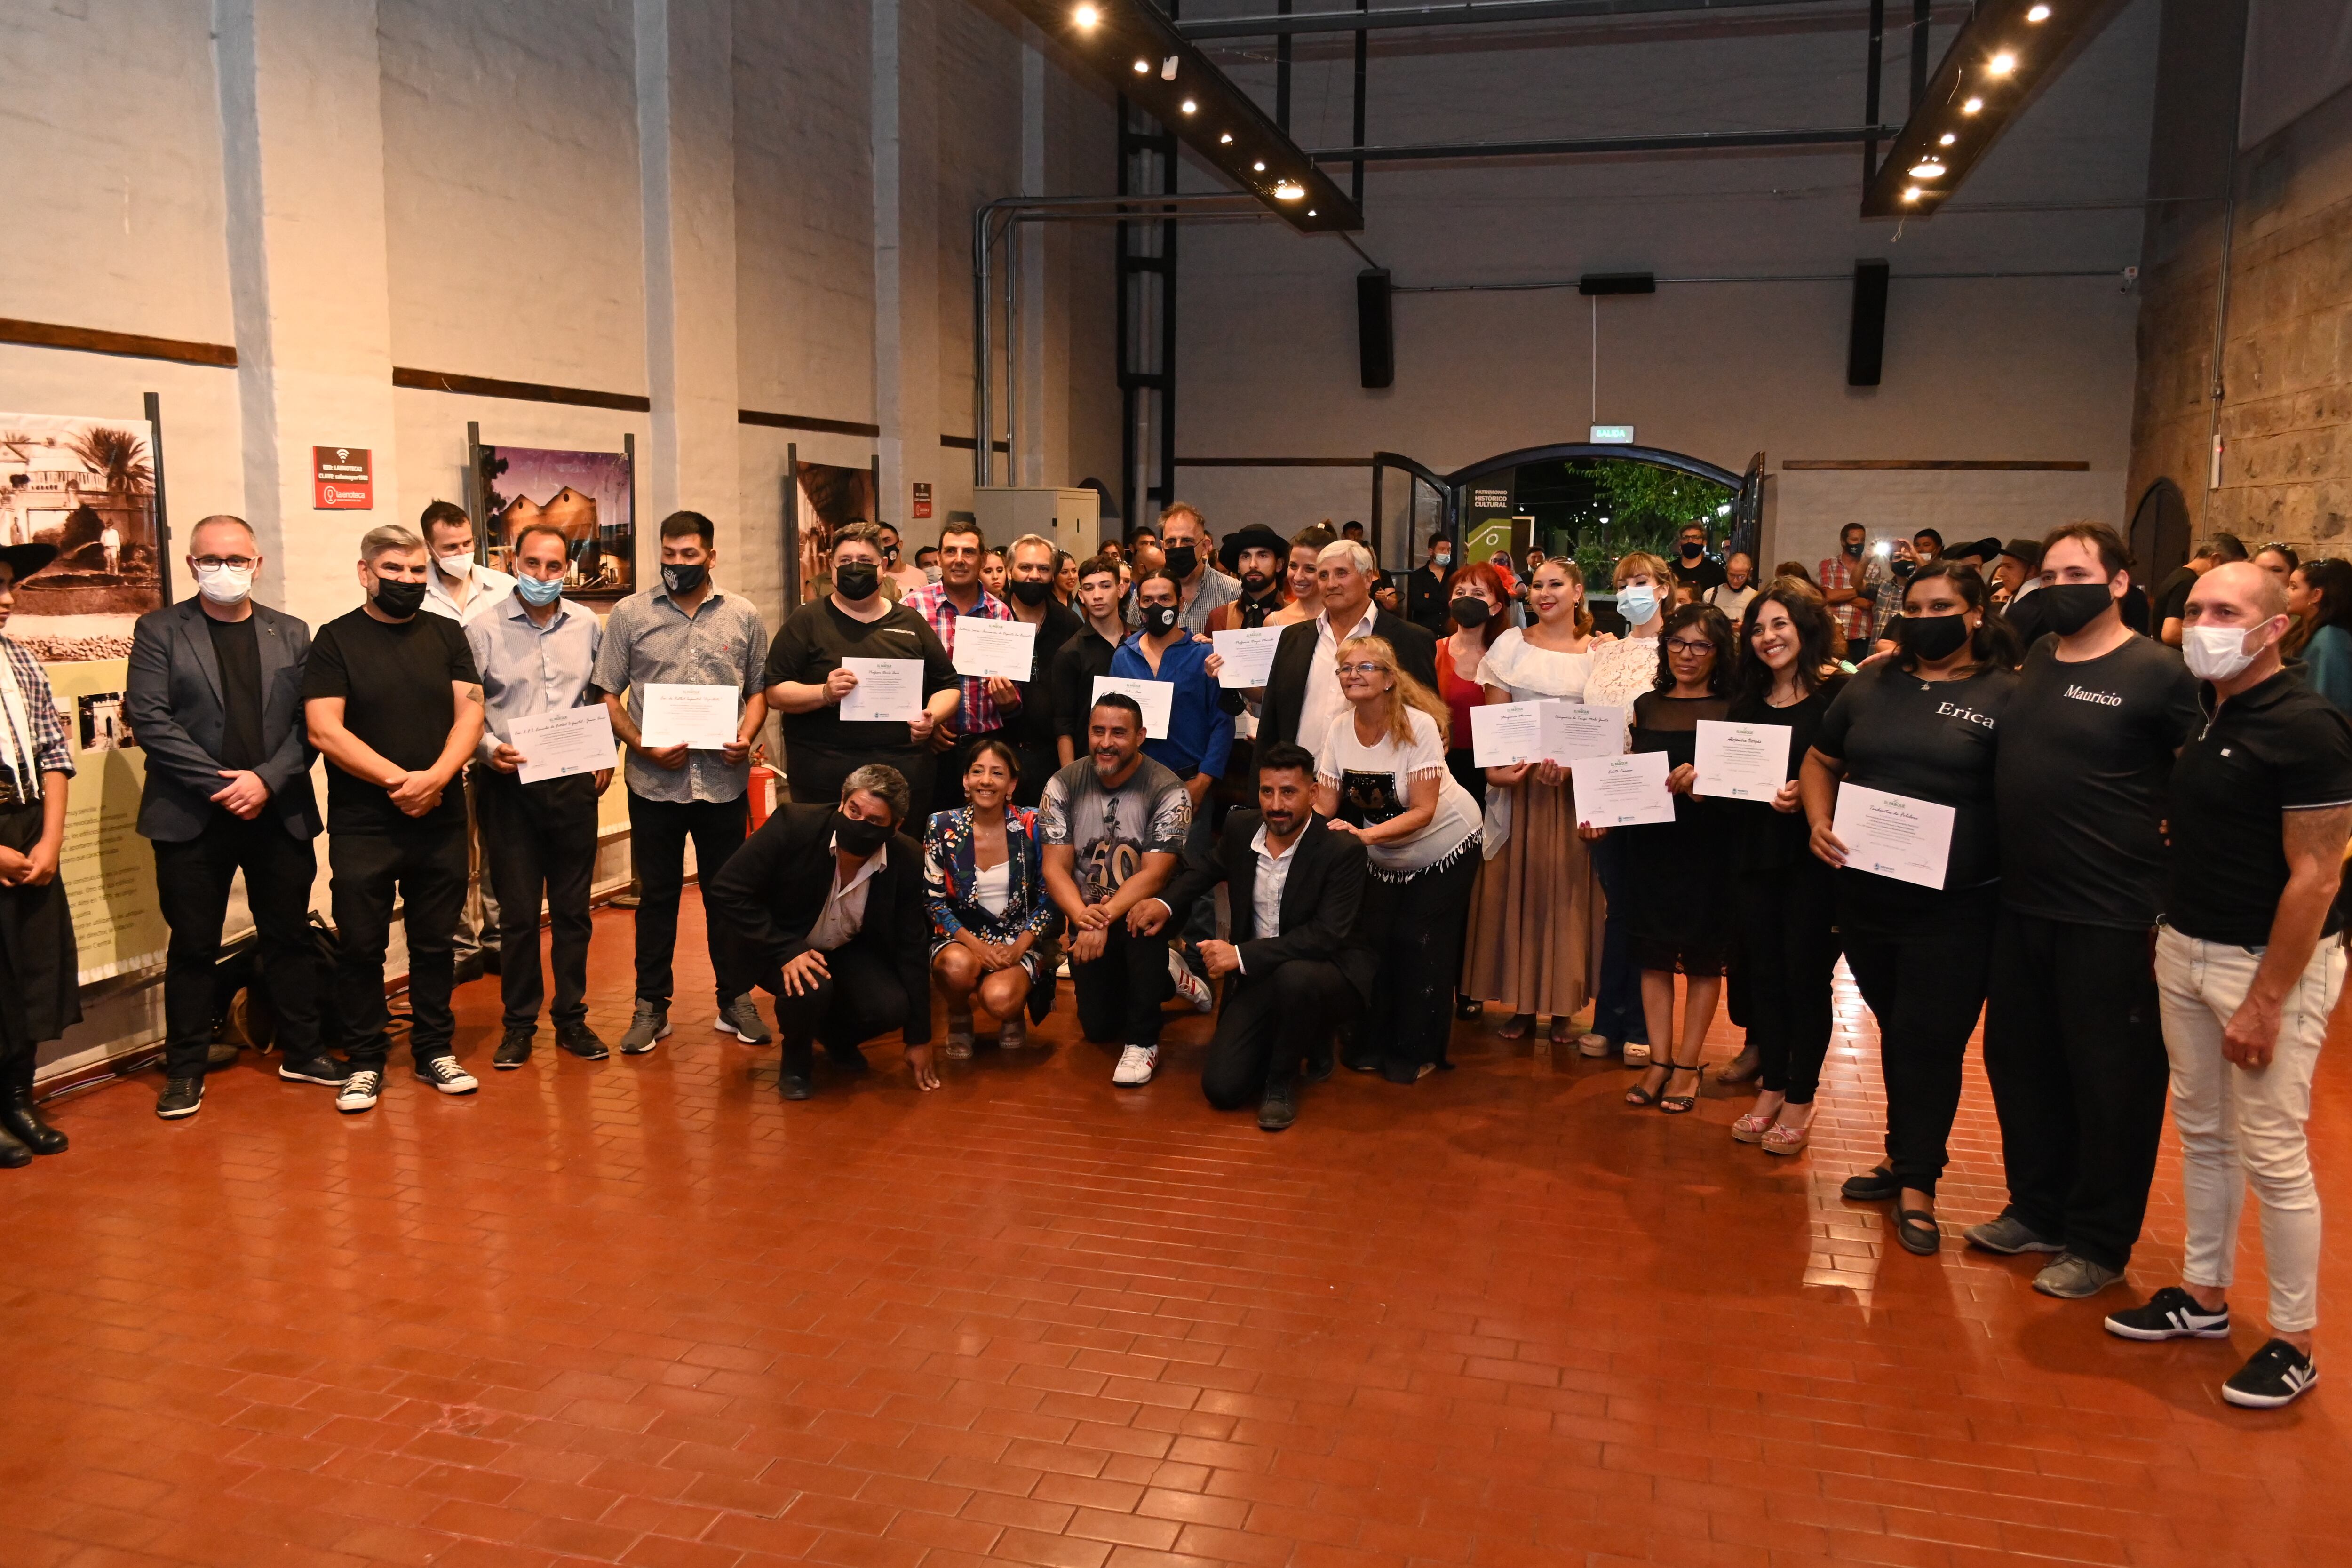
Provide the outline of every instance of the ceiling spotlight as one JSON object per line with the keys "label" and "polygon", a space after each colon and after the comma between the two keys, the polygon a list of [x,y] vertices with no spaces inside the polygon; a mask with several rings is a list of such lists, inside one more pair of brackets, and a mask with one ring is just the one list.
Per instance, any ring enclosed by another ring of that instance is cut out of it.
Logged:
{"label": "ceiling spotlight", "polygon": [[1927,180],[1940,178],[1947,171],[1942,163],[1931,158],[1912,166],[1909,172],[1914,178]]}
{"label": "ceiling spotlight", "polygon": [[1138,74],[1149,74],[1150,68],[1150,62],[1145,59],[1137,59],[1133,64],[1133,70]]}
{"label": "ceiling spotlight", "polygon": [[1939,145],[1948,147],[1954,145],[1957,140],[1956,134],[1951,132],[1946,132],[1939,139]]}
{"label": "ceiling spotlight", "polygon": [[2017,64],[2017,58],[2012,52],[2003,51],[1991,56],[1987,67],[1989,73],[1995,76],[2006,76],[2013,72]]}
{"label": "ceiling spotlight", "polygon": [[1307,216],[1310,217],[1318,216],[1316,209],[1308,209]]}
{"label": "ceiling spotlight", "polygon": [[1160,73],[1162,79],[1171,81],[1175,79],[1178,72],[1179,60],[1178,57],[1171,55],[1163,60]]}
{"label": "ceiling spotlight", "polygon": [[1916,186],[1906,187],[1902,194],[1902,199],[1906,202],[1916,202],[1922,195],[1920,188]]}
{"label": "ceiling spotlight", "polygon": [[1961,112],[1970,115],[1978,114],[1983,107],[1983,100],[1979,97],[1972,97],[1964,101]]}
{"label": "ceiling spotlight", "polygon": [[1285,179],[1276,184],[1273,195],[1279,200],[1291,201],[1300,199],[1304,195],[1304,187],[1294,181]]}
{"label": "ceiling spotlight", "polygon": [[1187,99],[1182,101],[1181,107],[1182,113],[1191,114],[1196,111],[1197,106],[1195,100]]}
{"label": "ceiling spotlight", "polygon": [[1219,140],[1220,144],[1232,144],[1233,139],[1231,132],[1221,133]]}
{"label": "ceiling spotlight", "polygon": [[1080,28],[1090,28],[1097,25],[1100,18],[1100,13],[1095,5],[1088,4],[1077,5],[1074,13],[1074,20]]}
{"label": "ceiling spotlight", "polygon": [[2026,14],[2026,20],[2031,23],[2040,23],[2048,19],[2052,13],[2049,5],[2037,4],[2030,7]]}
{"label": "ceiling spotlight", "polygon": [[1263,161],[1257,161],[1253,163],[1253,171],[1262,173],[1265,171],[1266,165]]}

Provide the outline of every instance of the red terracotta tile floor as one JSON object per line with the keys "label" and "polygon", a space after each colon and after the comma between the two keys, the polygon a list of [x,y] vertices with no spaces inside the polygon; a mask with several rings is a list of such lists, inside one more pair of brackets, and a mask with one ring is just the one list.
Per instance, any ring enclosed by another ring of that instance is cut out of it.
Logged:
{"label": "red terracotta tile floor", "polygon": [[[2300,1406],[2260,1415],[2221,1406],[2215,1384],[2258,1341],[2262,1282],[2249,1256],[2234,1344],[2129,1347],[2100,1331],[2101,1300],[2063,1305],[2029,1291],[2033,1262],[1969,1255],[1956,1234],[1999,1205],[1998,1137],[1974,1059],[1937,1258],[1910,1257],[1835,1186],[1874,1157],[1879,1118],[1869,1017],[1845,988],[1816,1144],[1802,1160],[1777,1163],[1726,1136],[1745,1098],[1716,1089],[1681,1119],[1623,1107],[1624,1070],[1462,1026],[1454,1071],[1404,1089],[1349,1074],[1306,1092],[1297,1127],[1276,1138],[1202,1104],[1195,1074],[1209,1019],[1172,1018],[1161,1079],[1139,1093],[1111,1088],[1109,1053],[1075,1041],[1067,994],[1034,1050],[948,1066],[943,1091],[919,1096],[883,1045],[875,1076],[787,1106],[773,1094],[776,1057],[711,1032],[700,964],[684,963],[676,1034],[652,1057],[583,1065],[542,1046],[525,1070],[495,1074],[496,982],[462,992],[460,1052],[485,1081],[478,1096],[447,1100],[397,1071],[377,1112],[352,1120],[248,1062],[217,1075],[195,1121],[156,1121],[153,1074],[56,1103],[73,1152],[0,1177],[0,1563],[8,1568],[397,1564],[942,1567],[987,1560],[1043,1565],[1725,1564],[1877,1563],[1961,1568],[2035,1558],[2152,1568],[2352,1563],[2352,1355]],[[597,918],[595,1016],[617,1036],[630,997],[629,916]],[[2177,1173],[2168,1152],[2134,1286],[2172,1280],[2181,1242]],[[2352,1069],[2324,1059],[2315,1126],[2335,1135],[2352,1109]],[[2340,1134],[2319,1159],[2335,1214],[2352,1215]],[[2352,1276],[2338,1219],[2326,1289],[2340,1304]]]}

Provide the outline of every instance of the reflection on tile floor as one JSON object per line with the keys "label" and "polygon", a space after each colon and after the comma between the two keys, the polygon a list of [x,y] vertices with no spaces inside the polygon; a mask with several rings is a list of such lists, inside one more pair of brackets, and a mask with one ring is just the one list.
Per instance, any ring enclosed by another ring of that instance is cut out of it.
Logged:
{"label": "reflection on tile floor", "polygon": [[[1112,1089],[1109,1053],[1075,1041],[1067,994],[1032,1050],[949,1065],[942,1092],[918,1096],[885,1047],[875,1075],[789,1107],[773,1096],[775,1057],[710,1031],[708,996],[681,1000],[676,1034],[651,1058],[583,1065],[542,1046],[523,1071],[493,1074],[494,980],[462,992],[460,1052],[485,1082],[473,1099],[442,1099],[400,1071],[374,1115],[339,1119],[326,1090],[279,1084],[249,1063],[217,1076],[194,1121],[155,1121],[152,1074],[54,1106],[74,1152],[0,1177],[0,1565],[399,1564],[939,1567],[991,1560],[1045,1565],[1725,1564],[2084,1563],[2223,1568],[2352,1562],[2346,1387],[2267,1416],[2225,1409],[2215,1384],[2260,1339],[2259,1247],[2250,1223],[2236,1343],[2127,1347],[2098,1331],[2101,1303],[2056,1304],[2028,1290],[2033,1262],[1968,1255],[1956,1232],[1999,1207],[1998,1134],[1973,1058],[1938,1258],[1913,1258],[1835,1187],[1876,1156],[1875,1036],[1847,986],[1811,1152],[1777,1162],[1727,1137],[1743,1100],[1711,1086],[1696,1116],[1629,1110],[1622,1069],[1462,1025],[1454,1071],[1406,1089],[1349,1074],[1305,1092],[1298,1126],[1277,1138],[1203,1106],[1195,1074],[1210,1020],[1172,1015],[1161,1079],[1141,1092]],[[2350,1215],[2341,1136],[2352,1084],[2337,1051],[2323,1061],[2316,1117],[2325,1195]],[[629,1011],[629,917],[599,915],[593,1003],[609,1037]],[[2169,1281],[2180,1254],[2177,1170],[2168,1147],[2134,1284]],[[2339,1240],[2326,1265],[2331,1300],[2352,1273]]]}

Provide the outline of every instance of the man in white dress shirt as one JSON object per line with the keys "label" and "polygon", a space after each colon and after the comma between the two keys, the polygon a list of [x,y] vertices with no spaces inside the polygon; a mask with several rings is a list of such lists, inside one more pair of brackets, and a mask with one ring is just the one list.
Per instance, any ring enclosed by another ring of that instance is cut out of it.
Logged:
{"label": "man in white dress shirt", "polygon": [[1264,692],[1259,730],[1260,744],[1293,742],[1313,751],[1319,747],[1333,721],[1347,706],[1336,672],[1336,651],[1349,637],[1378,635],[1392,646],[1401,669],[1433,690],[1437,689],[1434,640],[1427,630],[1375,605],[1371,596],[1378,568],[1368,548],[1344,539],[1325,547],[1318,558],[1317,577],[1324,608],[1315,618],[1286,627]]}
{"label": "man in white dress shirt", "polygon": [[[477,562],[477,533],[468,514],[459,506],[436,498],[420,514],[419,526],[432,561],[427,571],[425,612],[454,620],[463,628],[510,600],[517,578]],[[461,984],[498,969],[499,910],[481,842],[479,784],[474,766],[467,766],[464,778],[468,823],[468,889],[453,942],[454,984]]]}

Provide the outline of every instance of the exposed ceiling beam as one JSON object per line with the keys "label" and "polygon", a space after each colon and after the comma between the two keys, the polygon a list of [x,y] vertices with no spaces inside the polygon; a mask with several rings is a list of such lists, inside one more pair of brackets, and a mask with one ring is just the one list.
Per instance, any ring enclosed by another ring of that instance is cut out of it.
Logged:
{"label": "exposed ceiling beam", "polygon": [[1822,5],[1825,0],[1452,0],[1443,3],[1370,9],[1198,19],[1176,23],[1177,31],[1192,39],[1210,39],[1433,27],[1456,27],[1494,24],[1612,18],[1675,13],[1727,13],[1797,5]]}
{"label": "exposed ceiling beam", "polygon": [[1476,161],[1523,157],[1845,145],[1894,134],[1895,127],[1849,127],[1748,132],[1717,132],[1496,142],[1378,145],[1316,150],[1307,155],[1321,163],[1433,161]]}
{"label": "exposed ceiling beam", "polygon": [[1300,232],[1350,232],[1363,226],[1360,208],[1254,100],[1185,37],[1159,7],[1144,0],[1010,0],[1075,61],[1150,115],[1194,153]]}

